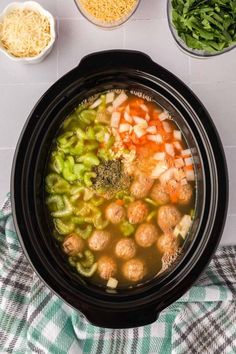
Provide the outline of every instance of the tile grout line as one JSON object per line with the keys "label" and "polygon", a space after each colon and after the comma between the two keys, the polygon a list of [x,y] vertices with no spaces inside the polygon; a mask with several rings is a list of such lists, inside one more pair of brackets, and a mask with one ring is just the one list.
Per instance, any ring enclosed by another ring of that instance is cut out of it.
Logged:
{"label": "tile grout line", "polygon": [[123,49],[127,48],[126,47],[126,26],[123,26]]}

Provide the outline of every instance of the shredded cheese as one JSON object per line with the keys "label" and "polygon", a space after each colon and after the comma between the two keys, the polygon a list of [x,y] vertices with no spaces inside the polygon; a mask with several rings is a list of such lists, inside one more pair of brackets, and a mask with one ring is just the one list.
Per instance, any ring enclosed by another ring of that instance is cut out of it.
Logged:
{"label": "shredded cheese", "polygon": [[5,49],[11,54],[16,57],[22,58],[23,57],[34,57],[40,54],[44,48],[48,45],[51,39],[50,23],[47,17],[35,11],[27,9],[17,9],[8,13],[0,24],[0,40]]}
{"label": "shredded cheese", "polygon": [[97,19],[103,22],[108,23],[112,23],[117,22],[126,17],[130,14],[136,5],[138,0],[82,0],[77,0],[78,4],[81,5],[88,14]]}

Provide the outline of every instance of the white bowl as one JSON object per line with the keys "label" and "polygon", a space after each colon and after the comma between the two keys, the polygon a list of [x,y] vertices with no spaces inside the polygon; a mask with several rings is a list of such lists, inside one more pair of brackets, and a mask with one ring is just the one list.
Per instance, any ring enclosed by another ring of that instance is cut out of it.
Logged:
{"label": "white bowl", "polygon": [[38,63],[42,61],[51,51],[56,39],[56,23],[54,17],[39,4],[37,2],[33,1],[27,1],[22,3],[18,2],[14,2],[8,5],[3,11],[0,15],[0,22],[3,21],[4,17],[10,12],[13,10],[18,9],[29,9],[37,11],[41,14],[47,17],[50,23],[50,29],[51,39],[47,46],[44,48],[40,54],[34,57],[27,57],[19,58],[14,56],[7,51],[4,47],[0,40],[0,52],[4,53],[7,57],[14,61],[18,62],[27,63]]}

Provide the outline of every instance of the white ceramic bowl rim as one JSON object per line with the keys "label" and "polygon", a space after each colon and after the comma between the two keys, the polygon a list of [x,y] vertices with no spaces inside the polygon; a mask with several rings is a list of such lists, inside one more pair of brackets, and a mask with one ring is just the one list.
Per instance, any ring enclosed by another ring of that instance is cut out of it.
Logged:
{"label": "white ceramic bowl rim", "polygon": [[38,11],[38,12],[47,17],[50,23],[50,31],[51,37],[50,41],[46,47],[41,51],[41,53],[36,56],[32,57],[16,57],[10,53],[2,46],[0,41],[0,51],[2,52],[11,59],[15,61],[26,61],[30,62],[37,61],[45,55],[47,51],[51,48],[55,41],[56,37],[55,25],[55,21],[54,18],[50,12],[46,10],[38,3],[34,1],[27,1],[25,2],[14,2],[9,4],[0,14],[0,21],[10,12],[14,9],[27,9],[25,8],[30,9]]}

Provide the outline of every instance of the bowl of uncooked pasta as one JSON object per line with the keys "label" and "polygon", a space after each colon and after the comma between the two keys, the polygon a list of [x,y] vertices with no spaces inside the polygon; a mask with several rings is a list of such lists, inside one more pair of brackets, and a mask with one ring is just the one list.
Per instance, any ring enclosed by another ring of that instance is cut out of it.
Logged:
{"label": "bowl of uncooked pasta", "polygon": [[107,28],[113,28],[119,26],[128,20],[134,13],[137,9],[139,5],[141,0],[91,0],[75,0],[75,3],[83,16],[88,20],[94,24],[100,27]]}

